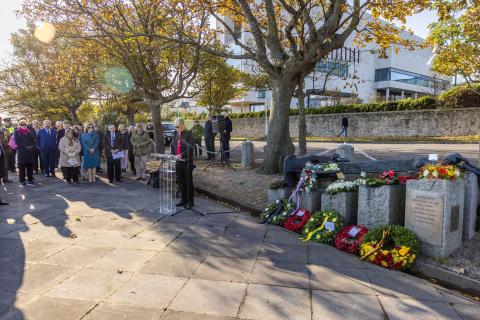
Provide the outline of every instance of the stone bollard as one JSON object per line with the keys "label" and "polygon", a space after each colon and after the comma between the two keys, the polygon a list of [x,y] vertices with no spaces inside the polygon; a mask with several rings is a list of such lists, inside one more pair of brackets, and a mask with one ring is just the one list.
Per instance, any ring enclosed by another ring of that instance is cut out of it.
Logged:
{"label": "stone bollard", "polygon": [[336,151],[337,153],[340,157],[341,158],[351,162],[354,160],[354,148],[352,145],[344,143],[337,147]]}
{"label": "stone bollard", "polygon": [[466,172],[464,180],[465,181],[464,198],[463,233],[463,240],[469,240],[473,238],[475,234],[475,228],[477,216],[477,210],[479,203],[479,189],[478,178],[476,174],[470,172]]}
{"label": "stone bollard", "polygon": [[446,257],[462,244],[464,201],[464,179],[449,180],[423,179],[421,180],[411,180],[407,182],[407,194],[405,220],[405,227],[416,233],[421,245],[421,251],[423,255],[431,257]]}
{"label": "stone bollard", "polygon": [[322,194],[321,203],[321,211],[330,210],[334,210],[344,217],[346,225],[357,224],[358,204],[358,192],[356,191],[354,192],[342,192],[334,195],[325,193]]}
{"label": "stone bollard", "polygon": [[308,210],[312,213],[321,210],[321,202],[322,194],[325,190],[315,190],[308,193],[309,192],[300,192],[299,197],[300,204],[300,208]]}
{"label": "stone bollard", "polygon": [[358,208],[357,223],[365,226],[369,229],[373,227],[385,224],[395,224],[403,226],[405,213],[405,195],[406,189],[404,185],[385,185],[377,187],[360,186],[358,196]]}
{"label": "stone bollard", "polygon": [[267,193],[268,203],[272,203],[278,201],[276,200],[281,200],[289,198],[292,192],[292,189],[288,187],[283,187],[285,188],[272,189],[268,189]]}
{"label": "stone bollard", "polygon": [[254,161],[254,148],[253,143],[249,140],[247,140],[242,143],[241,148],[241,166],[245,168],[249,168],[253,167]]}

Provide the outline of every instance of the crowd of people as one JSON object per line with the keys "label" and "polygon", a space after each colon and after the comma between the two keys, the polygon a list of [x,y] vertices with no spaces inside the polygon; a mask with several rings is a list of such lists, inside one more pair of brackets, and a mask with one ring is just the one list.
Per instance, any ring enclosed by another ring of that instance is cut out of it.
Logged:
{"label": "crowd of people", "polygon": [[[150,130],[142,123],[130,126],[110,124],[104,133],[99,126],[92,123],[71,125],[70,121],[58,121],[53,124],[50,120],[45,120],[41,123],[35,120],[30,122],[25,118],[18,119],[17,127],[13,125],[10,118],[0,119],[0,177],[3,182],[12,182],[8,176],[9,172],[16,173],[18,167],[19,187],[35,186],[34,173],[43,174],[47,177],[56,177],[56,168],[60,168],[64,180],[70,184],[79,184],[81,179],[92,183],[96,183],[96,173],[102,172],[101,163],[102,156],[106,159],[107,176],[110,183],[122,182],[122,174],[126,173],[128,167],[137,180],[146,180],[146,161],[152,149],[152,139]],[[182,200],[176,205],[189,207],[193,206],[193,159],[202,156],[202,137],[205,141],[207,159],[215,159],[215,149],[214,142],[216,134],[220,133],[222,149],[221,156],[228,158],[231,122],[225,115],[225,127],[223,133],[215,129],[210,115],[203,128],[197,120],[191,129],[187,131],[183,119],[177,118],[174,123],[176,132],[171,143],[171,154],[178,156],[176,168],[177,183],[182,195]],[[0,199],[0,205],[9,204]]]}

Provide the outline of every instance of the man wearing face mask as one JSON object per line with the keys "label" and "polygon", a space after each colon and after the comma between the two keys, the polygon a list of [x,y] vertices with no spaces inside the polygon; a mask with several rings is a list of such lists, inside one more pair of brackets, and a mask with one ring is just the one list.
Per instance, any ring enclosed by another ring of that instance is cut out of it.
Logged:
{"label": "man wearing face mask", "polygon": [[151,141],[148,135],[145,130],[143,123],[137,123],[136,130],[132,132],[131,136],[130,141],[135,159],[136,179],[138,180],[142,180],[146,178],[145,170],[146,168],[147,157],[150,151],[150,147]]}
{"label": "man wearing face mask", "polygon": [[182,200],[176,204],[177,208],[183,206],[187,208],[190,208],[194,206],[194,189],[192,171],[193,173],[194,141],[192,132],[185,128],[184,120],[181,118],[177,118],[174,122],[176,132],[171,143],[171,154],[176,155],[178,159],[176,162],[176,173],[177,181],[181,194]]}

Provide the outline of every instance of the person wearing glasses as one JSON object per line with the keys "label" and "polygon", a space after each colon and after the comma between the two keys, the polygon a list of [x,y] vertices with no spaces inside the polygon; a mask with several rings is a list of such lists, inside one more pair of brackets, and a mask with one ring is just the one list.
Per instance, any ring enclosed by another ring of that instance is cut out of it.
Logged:
{"label": "person wearing glasses", "polygon": [[100,166],[100,158],[99,149],[100,141],[98,136],[94,129],[93,123],[86,126],[86,132],[80,135],[80,137],[83,150],[83,158],[82,167],[86,172],[88,179],[89,183],[93,183],[96,182],[95,172],[97,167]]}
{"label": "person wearing glasses", "polygon": [[176,156],[178,159],[176,162],[176,173],[177,181],[181,194],[181,201],[175,205],[179,207],[183,206],[187,208],[190,208],[194,206],[194,189],[192,172],[194,167],[193,163],[194,153],[194,141],[192,132],[186,129],[184,121],[182,118],[176,118],[174,122],[176,132],[171,143],[171,154]]}
{"label": "person wearing glasses", "polygon": [[123,156],[122,148],[123,144],[123,137],[121,133],[117,131],[115,124],[110,124],[104,138],[105,156],[107,160],[107,175],[110,183],[113,183],[114,177],[117,182],[121,182],[121,160]]}
{"label": "person wearing glasses", "polygon": [[[20,187],[25,187],[28,185],[34,186],[33,177],[33,168],[35,161],[36,138],[28,128],[27,126],[27,122],[24,118],[19,121],[19,127],[14,133],[15,144],[17,145]],[[25,182],[27,176],[28,183]]]}

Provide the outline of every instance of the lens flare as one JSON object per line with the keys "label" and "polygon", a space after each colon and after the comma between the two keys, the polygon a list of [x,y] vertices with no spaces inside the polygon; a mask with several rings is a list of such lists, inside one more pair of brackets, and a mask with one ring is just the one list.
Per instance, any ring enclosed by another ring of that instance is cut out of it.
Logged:
{"label": "lens flare", "polygon": [[48,22],[41,22],[41,24],[35,28],[34,33],[35,38],[36,38],[40,41],[47,44],[52,42],[55,37],[56,33],[56,29],[55,29],[54,25]]}
{"label": "lens flare", "polygon": [[112,67],[108,67],[105,72],[104,77],[104,81],[106,85],[115,91],[119,93],[126,93],[130,92],[133,88],[133,80],[132,76],[128,70],[124,67],[120,66],[114,66]]}

